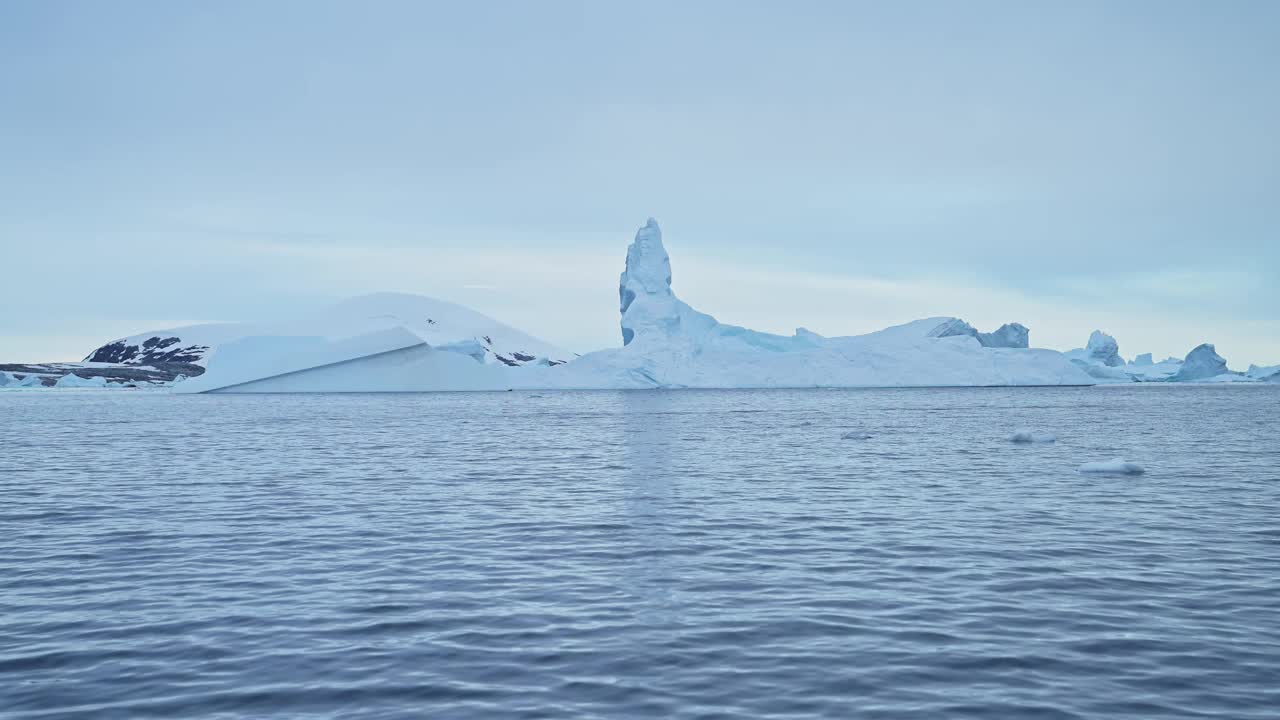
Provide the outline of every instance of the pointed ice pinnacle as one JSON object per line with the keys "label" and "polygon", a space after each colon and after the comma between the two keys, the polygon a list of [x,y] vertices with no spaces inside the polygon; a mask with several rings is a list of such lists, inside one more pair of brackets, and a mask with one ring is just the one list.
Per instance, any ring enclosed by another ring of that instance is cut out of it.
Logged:
{"label": "pointed ice pinnacle", "polygon": [[676,339],[691,340],[717,331],[750,332],[731,326],[720,326],[713,316],[698,312],[679,300],[671,289],[672,275],[669,257],[663,245],[661,232],[655,219],[650,218],[638,232],[628,248],[625,271],[620,275],[619,286],[621,325],[624,345],[630,345],[643,337],[659,344]]}
{"label": "pointed ice pinnacle", "polygon": [[[645,225],[637,231],[635,238],[628,248],[625,270],[621,275],[619,288],[620,300],[621,324],[624,346],[634,340],[636,326],[656,319],[652,301],[662,305],[675,300],[671,288],[671,271],[669,257],[663,245],[661,231],[655,219],[650,217]],[[641,305],[632,310],[633,304],[638,297],[645,297]]]}

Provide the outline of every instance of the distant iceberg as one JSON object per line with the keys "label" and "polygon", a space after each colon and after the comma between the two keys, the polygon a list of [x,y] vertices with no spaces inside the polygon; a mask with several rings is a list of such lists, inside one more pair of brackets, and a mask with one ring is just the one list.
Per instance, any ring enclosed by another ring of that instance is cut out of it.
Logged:
{"label": "distant iceberg", "polygon": [[81,377],[73,373],[69,373],[59,378],[55,383],[53,387],[60,388],[103,388],[107,387],[107,382],[106,378],[101,376],[85,377]]}
{"label": "distant iceberg", "polygon": [[1119,353],[1119,346],[1114,337],[1100,331],[1093,331],[1085,348],[1068,351],[1065,355],[1098,383],[1161,382],[1194,383],[1261,382],[1270,377],[1265,368],[1252,367],[1248,374],[1229,370],[1225,359],[1218,355],[1213,344],[1201,344],[1188,353],[1184,359],[1170,358],[1154,363],[1152,353],[1139,354],[1132,362],[1125,362]]}

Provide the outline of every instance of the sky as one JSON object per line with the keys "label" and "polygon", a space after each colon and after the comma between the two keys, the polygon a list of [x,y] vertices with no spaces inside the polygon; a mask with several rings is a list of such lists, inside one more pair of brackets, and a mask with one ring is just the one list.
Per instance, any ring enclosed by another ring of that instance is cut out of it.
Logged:
{"label": "sky", "polygon": [[459,302],[576,352],[620,345],[616,285],[631,237],[650,215],[662,223],[678,296],[722,321],[786,334],[801,326],[826,335],[856,334],[934,314],[962,317],[985,331],[1014,320],[1029,326],[1035,347],[1080,348],[1093,328],[1116,335],[1123,354],[1181,355],[1211,341],[1234,368],[1280,361],[1280,4],[1268,0],[1087,2],[751,2],[353,2],[297,1],[192,3],[9,0],[0,11],[0,362],[75,360],[114,337],[190,323],[276,317],[366,291],[414,292]]}

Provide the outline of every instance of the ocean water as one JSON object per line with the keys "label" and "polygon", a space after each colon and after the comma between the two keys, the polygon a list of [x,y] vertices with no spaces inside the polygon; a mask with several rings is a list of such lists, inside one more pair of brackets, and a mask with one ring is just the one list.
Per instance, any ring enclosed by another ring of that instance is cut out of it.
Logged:
{"label": "ocean water", "polygon": [[[207,396],[111,392],[0,393],[0,718],[411,718],[717,717],[1278,718],[1280,708],[1280,387],[1174,387],[1075,388]],[[1078,465],[1117,456],[1145,466],[1144,476],[1081,475]],[[1014,445],[1006,438],[1021,426],[1058,434],[1054,444]]]}

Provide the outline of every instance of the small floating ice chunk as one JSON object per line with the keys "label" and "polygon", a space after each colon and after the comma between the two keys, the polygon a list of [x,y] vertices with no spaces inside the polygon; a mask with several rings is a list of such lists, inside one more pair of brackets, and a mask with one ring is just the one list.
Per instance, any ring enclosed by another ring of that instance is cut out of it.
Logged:
{"label": "small floating ice chunk", "polygon": [[1056,435],[1046,432],[1036,431],[1025,429],[1018,429],[1009,438],[1010,442],[1021,444],[1032,443],[1051,443],[1056,442]]}
{"label": "small floating ice chunk", "polygon": [[848,440],[857,440],[870,439],[872,436],[868,433],[861,431],[849,431],[841,434],[841,439]]}
{"label": "small floating ice chunk", "polygon": [[1081,473],[1097,473],[1114,474],[1137,475],[1146,472],[1143,467],[1135,463],[1126,461],[1120,458],[1116,458],[1108,461],[1086,462],[1077,469]]}

